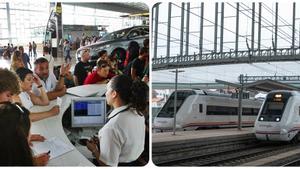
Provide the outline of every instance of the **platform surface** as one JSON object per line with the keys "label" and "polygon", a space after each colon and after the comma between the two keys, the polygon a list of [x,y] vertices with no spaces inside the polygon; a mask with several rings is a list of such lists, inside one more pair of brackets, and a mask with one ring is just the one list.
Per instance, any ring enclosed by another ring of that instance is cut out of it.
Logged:
{"label": "platform surface", "polygon": [[215,129],[205,129],[193,131],[177,131],[174,136],[173,133],[173,132],[153,133],[152,134],[152,143],[168,142],[175,141],[186,140],[193,139],[197,139],[215,137],[227,136],[240,135],[245,135],[253,133],[253,129],[252,127],[248,127],[246,128],[242,128],[242,130],[238,130],[237,128],[233,128]]}

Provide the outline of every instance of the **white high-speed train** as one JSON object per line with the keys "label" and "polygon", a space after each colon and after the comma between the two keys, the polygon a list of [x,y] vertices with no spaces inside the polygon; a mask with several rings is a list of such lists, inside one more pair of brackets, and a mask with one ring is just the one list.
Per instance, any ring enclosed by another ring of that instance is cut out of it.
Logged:
{"label": "white high-speed train", "polygon": [[[196,129],[205,127],[226,126],[232,126],[237,125],[238,111],[238,99],[232,98],[228,95],[212,94],[207,93],[201,90],[177,90],[177,103],[176,124],[176,128],[185,129],[185,130]],[[169,130],[173,128],[174,120],[174,91],[165,104],[155,118],[154,117],[153,129],[161,131],[165,130]],[[257,115],[261,106],[262,102],[257,100],[243,99],[243,111],[242,122],[243,126],[253,126]]]}
{"label": "white high-speed train", "polygon": [[273,91],[268,94],[265,100],[257,118],[255,124],[254,131],[257,139],[261,140],[282,141],[291,141],[292,139],[299,140],[300,120],[300,93],[296,91],[292,91],[276,90],[278,91]]}

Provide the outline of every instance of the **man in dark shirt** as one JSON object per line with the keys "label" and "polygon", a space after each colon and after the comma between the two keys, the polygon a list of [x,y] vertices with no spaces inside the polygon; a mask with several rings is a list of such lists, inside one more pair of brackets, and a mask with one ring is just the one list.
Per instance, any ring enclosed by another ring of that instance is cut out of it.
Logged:
{"label": "man in dark shirt", "polygon": [[90,65],[88,61],[90,57],[89,52],[89,50],[83,50],[81,56],[81,61],[79,62],[75,65],[74,74],[74,82],[75,86],[82,85],[83,85],[84,82],[89,73],[91,73],[92,70],[92,66]]}
{"label": "man in dark shirt", "polygon": [[29,68],[28,67],[29,64],[31,70],[32,67],[30,61],[30,59],[28,55],[24,52],[24,50],[23,46],[19,46],[19,50],[21,53],[22,60],[24,64],[25,68]]}
{"label": "man in dark shirt", "polygon": [[142,79],[144,75],[144,70],[148,63],[149,57],[149,52],[147,48],[143,47],[140,49],[139,56],[139,57],[134,60],[132,64],[131,71],[131,78],[134,80],[138,79]]}

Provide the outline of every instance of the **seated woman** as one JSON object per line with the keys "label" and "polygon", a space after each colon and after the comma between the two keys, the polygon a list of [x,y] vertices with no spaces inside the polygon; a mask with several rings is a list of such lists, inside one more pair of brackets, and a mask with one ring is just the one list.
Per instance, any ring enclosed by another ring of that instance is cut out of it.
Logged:
{"label": "seated woman", "polygon": [[49,160],[50,156],[46,153],[41,154],[37,156],[33,156],[30,148],[28,142],[30,135],[30,131],[31,123],[29,117],[29,111],[23,107],[16,104],[12,104],[11,102],[0,102],[0,130],[2,139],[0,139],[0,166],[25,166],[42,165],[46,165]]}
{"label": "seated woman", "polygon": [[99,131],[98,136],[100,138],[93,138],[87,142],[87,147],[94,155],[99,165],[120,166],[124,166],[131,165],[135,166],[140,164],[136,161],[144,150],[145,138],[145,119],[144,114],[147,110],[147,100],[149,89],[145,83],[140,81],[132,81],[127,75],[119,75],[112,78],[110,82],[107,85],[106,99],[108,104],[113,107],[113,111],[108,116],[108,121],[103,128]]}
{"label": "seated woman", "polygon": [[[33,75],[33,73],[30,69],[24,68],[21,68],[17,69],[16,74],[19,76],[20,80],[21,93],[18,95],[14,96],[14,102],[18,102],[22,104],[25,108],[29,109],[34,105],[40,105],[42,106],[49,105],[49,101],[45,90],[41,83],[39,78],[37,76]],[[30,118],[33,122],[41,120],[59,114],[59,107],[57,106],[52,107],[49,111],[41,112],[30,113]],[[31,91],[33,83],[36,83],[37,86],[40,91],[41,95],[39,96],[34,95]]]}

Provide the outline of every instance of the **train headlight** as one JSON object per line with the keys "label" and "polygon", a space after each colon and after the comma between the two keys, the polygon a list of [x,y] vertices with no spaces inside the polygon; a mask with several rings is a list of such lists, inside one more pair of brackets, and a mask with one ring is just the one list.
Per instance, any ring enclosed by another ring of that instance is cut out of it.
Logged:
{"label": "train headlight", "polygon": [[278,123],[280,120],[280,118],[278,117],[275,119]]}
{"label": "train headlight", "polygon": [[260,117],[259,120],[262,121],[265,119],[262,117]]}

